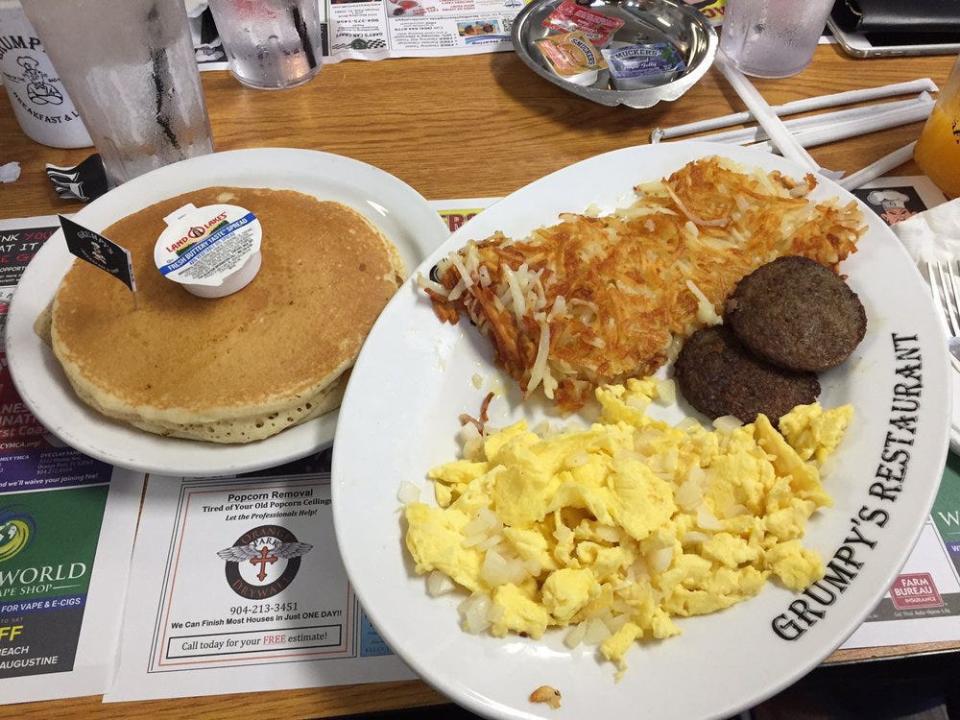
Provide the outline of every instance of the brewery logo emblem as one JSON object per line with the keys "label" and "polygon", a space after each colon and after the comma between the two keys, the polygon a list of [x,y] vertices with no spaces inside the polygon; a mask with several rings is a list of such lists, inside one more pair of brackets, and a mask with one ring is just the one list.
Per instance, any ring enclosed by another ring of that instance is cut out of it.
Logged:
{"label": "brewery logo emblem", "polygon": [[32,541],[36,533],[36,528],[33,518],[28,514],[12,508],[0,510],[0,563],[10,560],[24,550]]}
{"label": "brewery logo emblem", "polygon": [[226,581],[235,593],[247,599],[264,599],[278,594],[288,587],[297,575],[301,562],[301,557],[312,550],[312,544],[299,542],[294,534],[286,528],[276,525],[263,525],[249,530],[238,538],[233,545],[216,553],[225,563]]}

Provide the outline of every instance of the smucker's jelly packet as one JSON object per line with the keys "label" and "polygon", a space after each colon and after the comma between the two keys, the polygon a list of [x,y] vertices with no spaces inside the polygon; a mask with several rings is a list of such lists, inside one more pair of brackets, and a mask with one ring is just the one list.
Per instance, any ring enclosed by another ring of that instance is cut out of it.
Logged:
{"label": "smucker's jelly packet", "polygon": [[607,49],[601,51],[609,66],[611,78],[616,89],[621,90],[639,89],[664,84],[671,81],[680,73],[686,70],[686,65],[678,50],[670,43],[650,43],[625,46]]}
{"label": "smucker's jelly packet", "polygon": [[598,48],[606,46],[614,35],[625,23],[622,19],[608,16],[578,4],[572,0],[565,0],[554,9],[542,23],[544,27],[555,30],[571,32],[580,31]]}
{"label": "smucker's jelly packet", "polygon": [[535,42],[551,68],[555,73],[566,80],[583,85],[589,85],[596,81],[599,69],[605,69],[607,65],[599,51],[582,32],[577,31],[544,38]]}
{"label": "smucker's jelly packet", "polygon": [[163,219],[168,225],[156,241],[154,255],[155,263],[159,271],[169,280],[179,283],[189,292],[200,297],[219,298],[239,291],[253,280],[260,268],[262,228],[259,221],[253,213],[242,207],[226,204],[209,205],[198,208],[188,203]]}

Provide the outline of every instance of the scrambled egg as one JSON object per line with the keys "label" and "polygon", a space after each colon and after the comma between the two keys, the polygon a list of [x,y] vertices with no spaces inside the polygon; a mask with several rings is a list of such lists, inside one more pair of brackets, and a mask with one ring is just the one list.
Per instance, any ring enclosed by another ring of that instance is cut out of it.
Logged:
{"label": "scrambled egg", "polygon": [[596,390],[603,411],[599,422],[588,428],[536,434],[522,422],[466,442],[464,458],[430,470],[438,506],[415,502],[406,505],[406,545],[420,574],[430,573],[428,588],[433,595],[454,588],[447,578],[472,593],[460,606],[464,630],[504,636],[511,632],[539,639],[549,627],[571,627],[565,641],[570,648],[583,641],[598,644],[602,655],[623,670],[627,653],[637,640],[667,638],[681,632],[671,618],[716,612],[759,593],[769,576],[796,591],[824,576],[821,556],[800,544],[808,517],[833,501],[821,485],[820,466],[838,445],[854,411],[848,406],[824,411],[818,404],[799,406],[779,421],[782,434],[764,416],[743,427],[718,421],[714,432],[689,419],[674,427],[645,415],[650,401],[672,396],[667,385],[648,378]]}

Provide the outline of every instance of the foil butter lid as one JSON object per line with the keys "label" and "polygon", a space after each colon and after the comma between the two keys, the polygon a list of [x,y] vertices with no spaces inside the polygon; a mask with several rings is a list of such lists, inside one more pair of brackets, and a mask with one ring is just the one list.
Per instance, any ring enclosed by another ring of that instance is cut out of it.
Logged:
{"label": "foil butter lid", "polygon": [[259,221],[253,213],[240,206],[225,204],[208,205],[198,208],[189,203],[164,218],[168,226],[156,240],[154,258],[157,268],[167,279],[180,284],[192,294],[206,298],[219,298],[237,292],[252,281],[260,269],[262,229]]}

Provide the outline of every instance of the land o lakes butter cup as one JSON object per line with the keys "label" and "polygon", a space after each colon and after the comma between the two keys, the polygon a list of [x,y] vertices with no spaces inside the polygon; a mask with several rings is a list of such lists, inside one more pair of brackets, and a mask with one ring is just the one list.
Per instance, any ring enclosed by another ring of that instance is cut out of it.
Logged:
{"label": "land o lakes butter cup", "polygon": [[168,225],[155,243],[154,257],[157,268],[167,279],[180,284],[189,292],[199,297],[210,298],[224,297],[240,290],[252,281],[260,269],[262,229],[259,221],[253,213],[242,207],[226,204],[209,205],[198,208],[188,203],[163,219]]}

